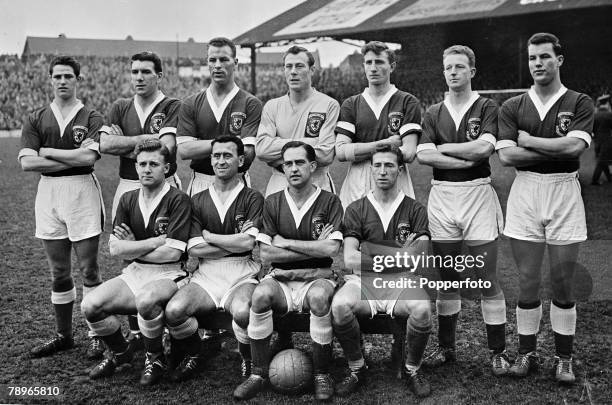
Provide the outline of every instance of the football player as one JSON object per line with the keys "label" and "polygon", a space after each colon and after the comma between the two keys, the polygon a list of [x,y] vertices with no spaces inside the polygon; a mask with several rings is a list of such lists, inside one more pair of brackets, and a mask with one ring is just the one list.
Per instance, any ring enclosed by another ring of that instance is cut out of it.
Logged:
{"label": "football player", "polygon": [[499,117],[499,140],[496,146],[502,164],[515,167],[517,173],[508,197],[504,234],[510,237],[514,258],[519,271],[519,301],[516,309],[517,327],[519,338],[519,352],[509,374],[524,378],[537,364],[536,344],[542,312],[540,297],[541,267],[544,251],[548,249],[551,271],[552,300],[550,306],[550,319],[555,341],[556,357],[555,377],[558,382],[572,384],[575,380],[572,365],[573,342],[576,325],[576,309],[573,293],[573,280],[580,243],[587,239],[585,212],[578,179],[579,158],[591,141],[594,113],[593,102],[588,96],[568,89],[561,83],[560,71],[564,58],[558,37],[549,33],[536,33],[527,41],[528,63],[534,84],[527,93],[507,100],[501,107]]}
{"label": "football player", "polygon": [[332,309],[334,332],[343,349],[349,365],[350,373],[336,388],[337,395],[345,396],[364,387],[367,369],[360,345],[360,329],[356,317],[373,317],[378,313],[385,313],[393,317],[397,327],[406,331],[407,348],[404,365],[410,389],[420,398],[430,395],[430,385],[419,370],[431,329],[431,307],[427,292],[418,286],[403,288],[382,288],[375,280],[379,275],[383,276],[385,271],[392,272],[391,277],[409,274],[392,267],[379,272],[372,265],[373,256],[382,255],[394,256],[398,253],[420,254],[427,251],[429,235],[427,214],[424,207],[402,191],[397,181],[404,169],[403,154],[398,147],[384,145],[372,155],[372,172],[374,187],[366,196],[348,205],[344,219],[344,264],[354,273],[345,276],[346,282],[333,298]]}
{"label": "football player", "polygon": [[595,144],[595,152],[596,162],[591,181],[591,185],[599,185],[599,179],[602,173],[606,176],[608,182],[612,182],[612,176],[608,167],[612,162],[612,107],[610,99],[610,95],[602,95],[597,100],[597,109],[594,118],[594,123],[593,140]]}
{"label": "football player", "polygon": [[162,334],[164,326],[164,308],[167,302],[188,279],[188,274],[184,269],[185,250],[187,245],[191,215],[191,204],[188,196],[165,181],[166,175],[170,171],[171,153],[159,139],[146,139],[137,144],[134,154],[136,158],[136,168],[141,184],[141,188],[124,193],[119,202],[109,243],[110,255],[132,261],[119,276],[107,281],[87,296],[82,303],[82,311],[91,330],[103,339],[108,348],[107,357],[90,371],[89,378],[94,379],[111,376],[119,365],[130,362],[133,357],[133,348],[123,336],[118,315],[138,314],[138,321],[146,352],[144,369],[139,382],[143,385],[152,385],[158,382],[166,368],[162,342]]}
{"label": "football player", "polygon": [[260,244],[260,254],[263,261],[271,263],[271,271],[258,285],[253,293],[248,328],[253,361],[252,372],[248,379],[236,388],[233,395],[237,399],[250,399],[263,390],[266,384],[270,359],[270,340],[273,330],[273,314],[282,315],[292,311],[310,311],[310,335],[312,340],[315,394],[316,400],[329,400],[333,395],[333,384],[329,373],[332,351],[331,301],[336,285],[336,277],[331,268],[333,256],[337,254],[341,244],[342,236],[340,229],[342,217],[342,207],[338,197],[312,184],[312,174],[317,170],[316,153],[313,147],[300,141],[290,141],[282,147],[283,168],[288,184],[287,188],[268,197],[264,204],[262,229],[256,238]]}
{"label": "football player", "polygon": [[262,108],[261,102],[254,96],[236,85],[234,75],[238,62],[235,45],[230,39],[220,37],[211,39],[208,44],[208,66],[212,82],[208,88],[183,100],[179,112],[177,133],[178,155],[185,160],[191,160],[190,166],[193,170],[192,178],[188,188],[188,195],[193,196],[213,184],[215,179],[210,157],[212,140],[222,135],[240,136],[245,146],[244,163],[239,172],[244,173],[245,185],[249,185],[247,171],[255,156],[255,140],[260,120]]}
{"label": "football player", "polygon": [[313,55],[305,48],[298,46],[293,46],[285,52],[283,59],[285,79],[289,88],[288,94],[268,101],[264,106],[257,136],[255,149],[257,157],[274,169],[266,190],[266,197],[285,188],[287,183],[282,167],[281,149],[287,143],[293,140],[299,140],[314,147],[317,159],[317,168],[311,181],[325,191],[336,192],[327,167],[334,161],[335,129],[340,109],[338,102],[312,87],[312,77],[315,71]]}
{"label": "football player", "polygon": [[260,223],[264,200],[259,192],[245,186],[238,171],[244,160],[244,146],[239,138],[234,136],[222,136],[212,141],[211,163],[215,173],[215,182],[207,189],[192,197],[192,220],[188,251],[190,255],[199,259],[199,266],[193,274],[188,285],[178,291],[166,305],[166,319],[173,340],[172,345],[185,353],[184,359],[170,376],[175,381],[181,381],[192,377],[197,369],[201,343],[198,331],[198,318],[219,310],[225,310],[233,316],[233,327],[242,359],[242,374],[248,377],[251,369],[251,353],[247,329],[251,296],[257,282],[256,278],[261,266],[252,260],[252,252]]}
{"label": "football player", "polygon": [[[472,91],[471,81],[476,73],[474,52],[468,46],[456,45],[446,49],[443,54],[443,72],[448,88],[448,95],[443,102],[433,105],[427,110],[423,122],[423,132],[417,148],[417,157],[419,162],[433,167],[432,188],[429,195],[428,214],[434,254],[443,257],[461,255],[464,241],[471,256],[480,257],[483,262],[482,268],[475,268],[478,277],[491,283],[489,288],[482,289],[481,309],[487,332],[492,368],[494,375],[505,375],[510,365],[505,352],[505,299],[496,275],[496,266],[499,234],[503,226],[503,216],[497,195],[491,185],[489,157],[494,151],[497,138],[497,117],[498,109],[494,102]],[[437,366],[456,359],[455,344],[456,324],[461,305],[461,298],[459,289],[439,290],[436,303],[438,318],[438,348],[425,359],[425,366]],[[452,268],[442,268],[439,273],[442,280],[460,280],[459,274]]]}
{"label": "football player", "polygon": [[[18,158],[23,170],[41,173],[35,204],[36,237],[42,240],[52,277],[51,301],[55,310],[56,336],[31,350],[32,357],[47,356],[73,347],[72,322],[73,305],[77,295],[71,272],[71,252],[74,248],[83,281],[83,297],[101,283],[97,259],[99,236],[102,232],[104,221],[104,209],[99,185],[94,173],[94,163],[99,157],[98,131],[103,126],[103,118],[101,114],[84,106],[76,96],[77,84],[81,79],[79,62],[67,55],[53,58],[49,68],[49,75],[54,95],[52,103],[39,109],[28,115],[23,124],[20,149]],[[92,337],[88,356],[94,357],[99,354],[96,350],[99,346],[96,339]]]}
{"label": "football player", "polygon": [[[166,146],[171,153],[170,162],[170,170],[167,175],[166,181],[172,186],[180,188],[180,180],[175,174],[177,167],[175,158],[176,146],[175,138],[180,100],[165,96],[159,87],[163,78],[162,62],[158,55],[152,52],[143,52],[132,55],[131,60],[131,84],[135,95],[131,98],[120,98],[112,104],[109,114],[109,125],[104,125],[100,131],[100,152],[119,156],[119,182],[113,199],[112,210],[113,220],[121,197],[125,192],[137,189],[141,186],[135,167],[135,159],[133,154],[136,144],[145,139],[160,139]],[[128,319],[132,338],[136,348],[142,346],[142,336],[139,332],[137,318],[129,315]]]}
{"label": "football player", "polygon": [[[384,145],[398,146],[402,151],[405,163],[411,163],[415,158],[417,142],[421,131],[421,111],[418,99],[412,95],[397,89],[390,81],[390,76],[397,66],[395,53],[383,42],[373,41],[366,44],[361,50],[364,57],[364,69],[369,86],[361,94],[353,96],[343,102],[337,126],[336,153],[340,161],[347,161],[351,164],[340,191],[340,196],[343,206],[347,207],[351,202],[363,197],[373,188],[370,159],[377,147]],[[414,199],[413,187],[407,168],[401,172],[398,184],[404,193]]]}

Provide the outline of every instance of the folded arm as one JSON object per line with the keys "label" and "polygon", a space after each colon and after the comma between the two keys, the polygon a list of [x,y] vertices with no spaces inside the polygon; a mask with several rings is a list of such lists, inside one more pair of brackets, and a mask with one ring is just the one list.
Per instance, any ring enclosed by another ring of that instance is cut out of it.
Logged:
{"label": "folded arm", "polygon": [[489,157],[494,152],[495,148],[494,144],[480,139],[477,139],[469,142],[457,143],[445,143],[437,146],[437,151],[445,155],[465,160],[474,161],[480,161]]}

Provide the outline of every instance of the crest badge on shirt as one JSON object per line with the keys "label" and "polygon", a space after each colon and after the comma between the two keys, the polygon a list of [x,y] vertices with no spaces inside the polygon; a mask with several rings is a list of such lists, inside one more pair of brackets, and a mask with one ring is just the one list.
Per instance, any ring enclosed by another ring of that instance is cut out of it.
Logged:
{"label": "crest badge on shirt", "polygon": [[305,136],[308,137],[318,137],[322,126],[325,121],[326,117],[326,113],[309,112],[306,125]]}
{"label": "crest badge on shirt", "polygon": [[169,221],[169,217],[161,216],[162,217],[157,217],[155,221],[154,232],[155,236],[158,236],[167,234],[167,230]]}
{"label": "crest badge on shirt", "polygon": [[155,134],[159,133],[159,132],[166,117],[167,116],[163,113],[156,113],[151,117],[150,124],[150,133]]}
{"label": "crest badge on shirt", "polygon": [[317,240],[321,234],[325,225],[326,221],[324,216],[322,215],[314,215],[311,222],[312,236],[313,240]]}
{"label": "crest badge on shirt", "polygon": [[557,119],[555,128],[557,136],[566,136],[574,117],[574,113],[570,112],[561,112],[557,114]]}
{"label": "crest badge on shirt", "polygon": [[467,124],[466,132],[466,136],[468,140],[475,140],[479,137],[481,130],[481,119],[479,118],[469,118]]}
{"label": "crest badge on shirt", "polygon": [[240,133],[245,120],[246,120],[246,114],[242,112],[232,112],[230,116],[230,133],[233,135],[239,135]]}
{"label": "crest badge on shirt", "polygon": [[404,114],[400,112],[392,112],[388,114],[388,123],[387,127],[389,135],[399,135],[399,131],[404,117]]}
{"label": "crest badge on shirt", "polygon": [[235,234],[241,233],[241,230],[244,223],[246,219],[245,215],[241,213],[239,213],[235,215],[235,223],[236,225],[234,230]]}
{"label": "crest badge on shirt", "polygon": [[406,242],[411,232],[411,227],[409,223],[407,222],[400,222],[397,227],[396,230],[395,240],[403,246]]}
{"label": "crest badge on shirt", "polygon": [[84,139],[87,137],[88,133],[88,127],[76,125],[72,127],[73,140],[75,148],[76,147],[80,146]]}

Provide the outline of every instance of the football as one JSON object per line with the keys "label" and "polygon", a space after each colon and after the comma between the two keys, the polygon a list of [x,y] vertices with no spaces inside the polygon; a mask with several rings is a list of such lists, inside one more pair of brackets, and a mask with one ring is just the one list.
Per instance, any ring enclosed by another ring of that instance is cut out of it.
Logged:
{"label": "football", "polygon": [[312,386],[313,376],[313,366],[311,358],[299,349],[288,349],[278,353],[271,361],[269,369],[269,380],[273,389],[278,392],[286,394],[299,394],[304,392]]}

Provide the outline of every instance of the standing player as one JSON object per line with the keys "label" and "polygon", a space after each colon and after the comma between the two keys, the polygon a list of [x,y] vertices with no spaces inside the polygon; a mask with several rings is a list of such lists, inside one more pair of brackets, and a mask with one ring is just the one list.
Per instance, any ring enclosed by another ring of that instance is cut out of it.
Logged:
{"label": "standing player", "polygon": [[608,165],[612,164],[612,110],[610,100],[610,95],[603,95],[597,99],[597,110],[594,119],[593,140],[595,144],[595,151],[596,163],[592,177],[591,185],[599,185],[599,179],[602,173],[606,176],[608,182],[612,182],[612,176]]}
{"label": "standing player", "polygon": [[[385,274],[373,272],[372,258],[377,255],[394,255],[401,252],[418,255],[427,250],[426,244],[429,239],[428,221],[425,208],[401,190],[397,181],[404,168],[402,152],[396,147],[387,146],[376,151],[372,156],[372,172],[374,189],[364,197],[350,204],[347,208],[344,220],[344,264],[355,273],[345,276],[346,284],[335,294],[332,305],[334,332],[342,347],[349,364],[350,374],[336,389],[338,395],[345,396],[364,387],[366,366],[360,344],[360,330],[356,317],[365,316],[373,317],[378,313],[386,313],[394,318],[406,332],[407,348],[404,366],[408,377],[409,388],[420,398],[430,395],[430,386],[419,371],[423,354],[426,348],[431,328],[431,307],[428,294],[424,289],[418,287],[402,289],[396,288],[378,289],[373,277]],[[369,263],[369,268],[362,268],[362,263]]]}
{"label": "standing player", "polygon": [[232,136],[222,136],[212,141],[211,163],[215,172],[215,183],[192,198],[192,212],[191,233],[187,249],[191,256],[199,258],[199,267],[193,274],[188,285],[178,291],[166,306],[166,320],[175,346],[185,352],[186,356],[172,375],[172,380],[181,381],[192,377],[197,369],[201,343],[198,331],[198,318],[220,309],[227,311],[233,316],[233,327],[242,359],[242,371],[244,376],[249,376],[251,367],[251,354],[247,329],[251,296],[257,282],[256,278],[261,266],[252,260],[252,251],[258,231],[264,200],[260,193],[244,186],[239,170],[244,161],[244,146],[239,138]]}
{"label": "standing player", "polygon": [[245,147],[244,165],[240,169],[240,173],[245,173],[245,184],[249,185],[247,171],[255,156],[254,145],[262,109],[261,103],[256,97],[237,86],[234,79],[234,70],[237,65],[236,48],[233,42],[226,38],[212,38],[208,44],[208,66],[212,81],[208,88],[184,100],[180,107],[177,134],[178,153],[182,160],[191,160],[190,167],[194,170],[188,190],[190,197],[209,187],[215,179],[210,157],[212,140],[222,135],[233,135],[241,138]]}
{"label": "standing player", "polygon": [[[337,127],[336,153],[340,161],[349,161],[351,164],[340,192],[340,198],[344,207],[356,200],[365,196],[373,187],[371,172],[370,159],[377,148],[384,145],[400,147],[406,164],[412,162],[415,158],[417,142],[421,131],[421,115],[419,100],[412,95],[397,89],[390,81],[390,76],[397,64],[395,53],[382,42],[373,41],[366,44],[360,51],[364,56],[364,67],[368,85],[362,94],[353,96],[343,102]],[[398,181],[399,187],[409,197],[414,198],[414,193],[407,165],[406,170],[401,172]]]}
{"label": "standing player", "polygon": [[[162,62],[158,55],[152,52],[142,52],[131,56],[131,83],[135,93],[134,97],[119,99],[113,103],[109,115],[109,125],[101,128],[100,135],[100,152],[120,156],[119,167],[119,183],[114,196],[112,207],[112,219],[114,219],[118,204],[121,197],[125,192],[137,189],[141,186],[135,166],[136,161],[133,154],[136,144],[146,139],[159,139],[164,143],[171,153],[171,159],[170,170],[167,175],[167,180],[171,186],[179,187],[178,178],[175,174],[176,170],[175,154],[176,144],[175,138],[180,100],[166,97],[159,88],[163,77]],[[130,316],[128,317],[132,338],[137,342],[142,342],[142,336],[139,332],[137,318]]]}
{"label": "standing player", "polygon": [[[471,256],[483,258],[484,267],[476,270],[478,277],[491,282],[491,288],[481,290],[481,307],[487,333],[493,373],[497,375],[507,374],[509,363],[505,352],[505,298],[497,280],[496,267],[498,244],[497,240],[503,220],[500,204],[491,182],[488,158],[494,152],[497,136],[497,107],[494,102],[472,91],[471,81],[475,74],[475,54],[468,46],[456,45],[446,49],[443,54],[443,72],[450,92],[445,100],[428,108],[423,121],[423,133],[417,149],[417,155],[419,162],[433,167],[433,179],[428,205],[429,224],[433,241],[434,254],[444,257],[461,255],[464,240]],[[461,306],[461,297],[458,289],[439,290],[436,304],[439,324],[438,333],[439,347],[424,361],[427,366],[436,366],[455,359],[455,339],[457,319]],[[442,280],[461,280],[454,268],[442,268],[439,273]]]}
{"label": "standing player", "polygon": [[191,208],[189,196],[166,183],[165,178],[170,169],[170,152],[159,139],[147,139],[140,142],[135,149],[136,165],[142,188],[127,192],[121,197],[114,222],[114,229],[109,241],[110,255],[132,261],[119,276],[107,281],[86,297],[82,304],[82,311],[91,330],[103,339],[109,350],[105,359],[91,370],[89,375],[92,380],[112,375],[117,366],[131,361],[133,357],[133,346],[128,344],[121,331],[120,321],[116,315],[138,314],[138,321],[146,350],[145,365],[140,381],[141,385],[152,385],[159,381],[166,368],[162,344],[165,304],[188,279],[188,274],[184,269],[184,254],[188,239]]}
{"label": "standing player", "polygon": [[256,156],[274,169],[266,190],[266,197],[285,188],[287,183],[282,167],[281,149],[285,144],[294,140],[299,140],[314,147],[317,159],[317,168],[311,182],[325,191],[336,192],[327,167],[334,161],[335,132],[334,132],[339,113],[339,105],[337,101],[313,88],[312,79],[315,69],[313,55],[305,48],[298,46],[292,46],[285,53],[283,58],[285,77],[289,90],[288,94],[268,101],[264,107],[256,141]]}
{"label": "standing player", "polygon": [[519,272],[519,300],[516,311],[519,340],[519,353],[509,373],[524,378],[537,363],[536,344],[542,312],[540,297],[541,265],[545,249],[548,248],[551,271],[552,300],[550,310],[550,318],[554,335],[557,365],[555,374],[557,382],[573,383],[575,378],[572,368],[572,353],[576,322],[576,310],[572,289],[572,284],[580,242],[587,239],[585,212],[577,176],[580,154],[590,145],[594,111],[593,102],[588,96],[568,89],[561,84],[560,69],[564,60],[558,38],[550,33],[537,33],[528,40],[529,69],[535,83],[527,93],[507,100],[501,107],[499,117],[499,140],[496,145],[502,164],[516,167],[517,174],[509,194],[504,234],[510,237],[513,253]]}
{"label": "standing player", "polygon": [[[51,298],[55,311],[57,334],[54,338],[32,349],[30,354],[34,357],[46,356],[74,347],[72,332],[72,313],[76,292],[71,272],[71,251],[74,247],[79,269],[83,278],[83,297],[101,283],[97,260],[99,236],[102,232],[104,216],[99,184],[93,173],[95,161],[99,158],[98,130],[103,126],[103,117],[98,113],[85,107],[76,97],[77,82],[81,80],[79,63],[73,57],[61,56],[53,59],[50,65],[49,73],[54,95],[52,103],[28,115],[23,125],[20,151],[18,157],[23,170],[41,173],[35,204],[36,237],[43,240],[43,244],[52,276],[52,289]],[[92,338],[88,357],[95,357],[99,354],[95,349],[100,346]]]}
{"label": "standing player", "polygon": [[284,145],[281,153],[284,162],[283,167],[288,183],[287,188],[268,197],[265,202],[263,213],[263,226],[257,238],[260,243],[260,253],[263,261],[271,262],[271,271],[254,290],[248,328],[253,362],[252,375],[234,390],[234,398],[246,400],[253,397],[265,387],[270,359],[270,340],[273,330],[273,314],[285,314],[291,311],[310,311],[310,333],[313,351],[315,396],[317,400],[329,400],[333,395],[333,387],[329,369],[331,364],[332,348],[331,300],[336,285],[334,273],[331,268],[333,256],[337,254],[342,240],[340,229],[342,218],[342,206],[337,196],[312,185],[312,175],[316,169],[316,154],[313,147],[300,141],[293,141]]}

